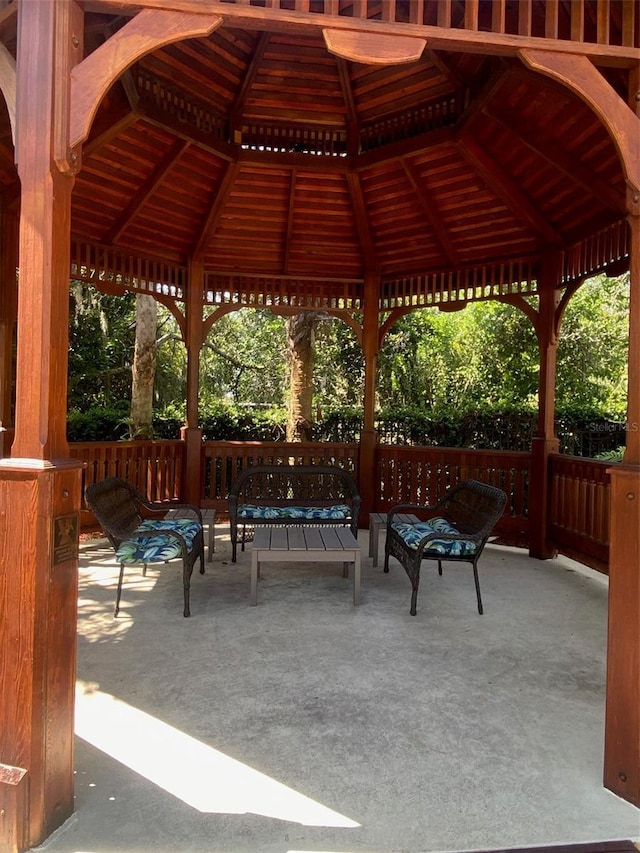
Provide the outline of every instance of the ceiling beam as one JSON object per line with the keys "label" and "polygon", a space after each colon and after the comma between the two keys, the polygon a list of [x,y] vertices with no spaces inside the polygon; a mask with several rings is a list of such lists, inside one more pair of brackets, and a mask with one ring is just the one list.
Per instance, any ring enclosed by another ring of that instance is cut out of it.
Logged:
{"label": "ceiling beam", "polygon": [[209,212],[202,223],[190,254],[193,261],[203,260],[207,246],[213,236],[218,225],[222,212],[235,183],[240,167],[239,162],[229,162],[220,182],[214,194],[212,203]]}
{"label": "ceiling beam", "polygon": [[105,237],[105,242],[109,245],[117,244],[122,234],[132,219],[138,214],[145,203],[153,194],[172,168],[179,157],[190,147],[190,143],[178,139],[166,155],[133,197],[126,209],[117,220]]}
{"label": "ceiling beam", "polygon": [[428,182],[426,178],[420,175],[414,165],[408,162],[406,158],[402,158],[401,163],[415,195],[423,211],[441,246],[444,255],[451,266],[457,266],[459,262],[458,254],[445,226],[443,218],[433,197],[426,194],[424,189],[428,190]]}
{"label": "ceiling beam", "polygon": [[459,139],[458,150],[461,155],[470,165],[491,191],[499,197],[517,218],[530,226],[540,237],[544,243],[556,248],[562,247],[564,242],[560,234],[550,226],[546,219],[537,209],[521,189],[504,171],[499,165],[482,147],[473,137],[471,133],[465,132]]}

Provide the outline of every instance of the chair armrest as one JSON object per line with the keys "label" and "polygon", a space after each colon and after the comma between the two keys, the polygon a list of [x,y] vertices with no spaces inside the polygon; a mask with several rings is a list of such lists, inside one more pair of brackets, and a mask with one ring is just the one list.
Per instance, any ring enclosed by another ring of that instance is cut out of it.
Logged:
{"label": "chair armrest", "polygon": [[203,522],[201,509],[197,505],[178,503],[157,502],[152,502],[145,499],[143,502],[144,507],[151,512],[167,514],[166,513],[173,510],[184,510],[193,512],[201,525]]}
{"label": "chair armrest", "polygon": [[419,504],[405,503],[403,504],[398,504],[392,507],[387,513],[387,530],[391,527],[393,516],[400,514],[410,514],[419,511],[423,512],[435,509],[437,505],[427,505]]}

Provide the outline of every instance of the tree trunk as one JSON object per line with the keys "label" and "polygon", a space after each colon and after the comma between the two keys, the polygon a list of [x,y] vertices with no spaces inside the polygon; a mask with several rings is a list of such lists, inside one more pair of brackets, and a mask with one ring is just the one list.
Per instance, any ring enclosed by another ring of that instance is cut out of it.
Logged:
{"label": "tree trunk", "polygon": [[156,367],[157,302],[152,296],[137,294],[136,299],[136,320],[135,343],[132,377],[131,426],[133,438],[153,438],[152,420],[153,416],[153,396]]}
{"label": "tree trunk", "polygon": [[320,316],[317,312],[303,311],[287,319],[286,325],[289,375],[289,392],[286,440],[299,442],[310,441],[312,422],[314,342],[316,329]]}

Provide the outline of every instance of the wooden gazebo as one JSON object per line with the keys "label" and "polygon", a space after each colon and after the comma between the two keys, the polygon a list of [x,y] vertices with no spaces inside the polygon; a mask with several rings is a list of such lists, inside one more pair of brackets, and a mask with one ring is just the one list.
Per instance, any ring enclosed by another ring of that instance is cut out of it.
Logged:
{"label": "wooden gazebo", "polygon": [[555,352],[562,313],[570,296],[588,275],[631,271],[630,343],[627,447],[623,464],[610,471],[609,630],[604,785],[640,807],[640,77],[640,11],[635,0],[125,0],[1,0],[0,5],[0,196],[2,200],[0,288],[0,421],[15,432],[10,456],[0,462],[0,849],[14,851],[40,842],[73,811],[73,710],[81,465],[71,458],[66,438],[68,279],[88,281],[105,292],[148,292],[167,305],[179,322],[188,355],[185,498],[199,500],[201,463],[197,395],[200,349],[215,319],[239,307],[264,306],[283,313],[318,309],[342,318],[358,335],[365,356],[364,429],[358,452],[358,472],[365,508],[374,508],[376,356],[389,327],[407,311],[433,306],[452,311],[474,300],[501,299],[528,313],[538,336],[541,357],[538,432],[533,444],[528,515],[532,556],[549,557],[548,456],[558,449],[553,427]]}

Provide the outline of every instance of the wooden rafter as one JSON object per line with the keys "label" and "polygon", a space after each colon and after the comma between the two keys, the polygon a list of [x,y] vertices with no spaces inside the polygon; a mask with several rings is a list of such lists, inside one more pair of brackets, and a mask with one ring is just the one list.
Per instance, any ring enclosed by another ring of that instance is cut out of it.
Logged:
{"label": "wooden rafter", "polygon": [[532,122],[528,121],[521,115],[515,123],[509,110],[497,100],[485,109],[485,113],[517,137],[520,143],[525,146],[576,183],[589,194],[617,212],[625,212],[625,200],[624,193],[616,193],[607,182],[601,179],[591,170],[582,166],[556,143],[539,133]]}
{"label": "wooden rafter", "polygon": [[572,57],[539,50],[521,50],[520,55],[525,65],[558,81],[579,96],[598,116],[609,132],[620,154],[623,167],[627,180],[636,193],[640,192],[640,137],[638,117],[615,91],[594,65],[584,56]]}
{"label": "wooden rafter", "polygon": [[190,37],[208,35],[223,22],[219,16],[167,11],[160,9],[147,9],[142,11],[100,47],[75,67],[71,73],[71,102],[73,106],[71,114],[69,136],[72,149],[87,139],[92,121],[100,101],[114,80],[144,54],[175,41]]}
{"label": "wooden rafter", "polygon": [[192,249],[191,256],[194,261],[202,259],[208,244],[216,230],[225,204],[232,189],[240,169],[240,164],[236,162],[229,162],[218,187],[215,192],[209,212],[200,228]]}
{"label": "wooden rafter", "polygon": [[378,272],[379,264],[374,238],[371,231],[366,204],[359,175],[355,172],[347,172],[347,178],[361,251],[365,274]]}
{"label": "wooden rafter", "polygon": [[117,244],[122,234],[130,222],[153,194],[180,157],[189,147],[191,143],[178,140],[171,148],[167,154],[157,166],[147,180],[133,197],[129,205],[117,220],[105,238],[107,244]]}
{"label": "wooden rafter", "polygon": [[358,153],[359,145],[359,124],[352,85],[347,62],[343,58],[337,57],[336,62],[346,113],[347,151],[348,155],[354,155]]}
{"label": "wooden rafter", "polygon": [[415,195],[437,239],[441,246],[442,250],[450,265],[456,266],[459,259],[454,245],[444,224],[443,218],[433,197],[428,197],[424,189],[429,187],[424,176],[419,175],[415,166],[403,157],[401,163]]}
{"label": "wooden rafter", "polygon": [[248,67],[245,72],[242,79],[242,83],[229,112],[231,138],[233,141],[233,134],[241,120],[242,115],[246,101],[260,68],[270,37],[268,33],[264,32],[259,36],[255,49]]}
{"label": "wooden rafter", "polygon": [[518,219],[528,223],[533,229],[549,246],[560,247],[563,243],[562,237],[550,226],[546,220],[520,188],[488,154],[469,132],[465,132],[460,139],[458,149],[461,155],[473,168],[486,185],[500,198]]}
{"label": "wooden rafter", "polygon": [[293,231],[295,209],[295,195],[297,171],[294,167],[291,172],[289,198],[283,256],[282,271],[283,275],[288,275],[289,259],[290,248]]}

